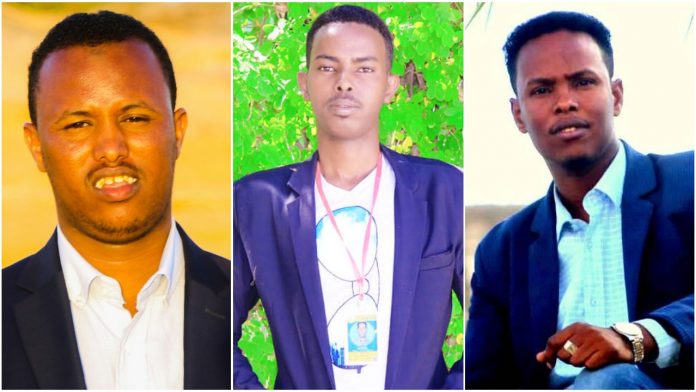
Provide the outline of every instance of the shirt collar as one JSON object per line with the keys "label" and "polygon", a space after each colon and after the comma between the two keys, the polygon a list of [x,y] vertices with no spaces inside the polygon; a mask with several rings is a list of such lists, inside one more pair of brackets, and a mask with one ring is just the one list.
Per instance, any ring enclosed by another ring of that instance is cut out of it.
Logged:
{"label": "shirt collar", "polygon": [[[588,193],[595,191],[599,191],[607,196],[615,206],[620,208],[622,198],[626,169],[626,159],[625,146],[621,142],[618,151],[611,163],[595,186]],[[556,186],[554,184],[554,197],[556,217],[556,228],[557,240],[560,240],[563,227],[566,222],[570,222],[573,218],[562,202]]]}
{"label": "shirt collar", "polygon": [[[102,277],[112,279],[99,271],[81,256],[67,239],[58,224],[57,233],[59,255],[68,294],[69,300],[83,306],[89,297],[90,286],[95,279]],[[167,285],[166,292],[167,298],[171,297],[175,288],[175,284],[184,272],[184,259],[182,242],[173,218],[171,228],[160,261],[158,270],[150,277],[138,294],[138,304],[142,296],[151,294],[151,286],[160,276],[164,277]]]}

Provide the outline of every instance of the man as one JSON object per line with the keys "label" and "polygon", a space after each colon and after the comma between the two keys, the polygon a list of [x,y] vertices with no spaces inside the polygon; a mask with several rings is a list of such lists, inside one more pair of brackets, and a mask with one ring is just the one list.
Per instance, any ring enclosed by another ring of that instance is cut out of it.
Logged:
{"label": "man", "polygon": [[102,11],[95,14],[73,14],[54,26],[34,52],[29,70],[29,105],[31,122],[24,125],[25,141],[39,169],[49,176],[56,203],[58,227],[46,246],[37,253],[3,270],[2,388],[36,389],[107,388],[228,389],[230,385],[229,261],[198,248],[172,218],[171,197],[175,163],[180,152],[187,124],[186,110],[175,109],[176,85],[173,68],[165,47],[152,31],[130,16]]}
{"label": "man", "polygon": [[[453,288],[461,300],[463,285],[462,233],[462,174],[458,169],[438,161],[401,155],[379,145],[379,115],[382,104],[390,102],[399,85],[399,78],[389,73],[394,50],[391,35],[383,21],[369,10],[354,6],[338,6],[317,17],[307,35],[307,72],[298,74],[298,82],[316,117],[318,150],[309,161],[249,175],[234,185],[234,388],[255,388],[262,387],[237,344],[249,309],[262,300],[272,333],[278,367],[275,387],[304,389],[463,388],[461,359],[448,373],[441,350],[451,312],[451,293]],[[359,345],[349,342],[363,321],[371,344]]]}
{"label": "man", "polygon": [[664,156],[641,154],[616,138],[612,118],[620,114],[623,101],[623,81],[613,78],[613,54],[608,29],[592,16],[569,12],[551,12],[528,21],[514,29],[504,47],[510,80],[517,97],[511,100],[511,111],[518,129],[528,136],[546,163],[554,180],[546,196],[493,228],[477,248],[472,285],[472,295],[466,339],[467,388],[574,388],[578,389],[693,388],[693,237],[693,152]]}

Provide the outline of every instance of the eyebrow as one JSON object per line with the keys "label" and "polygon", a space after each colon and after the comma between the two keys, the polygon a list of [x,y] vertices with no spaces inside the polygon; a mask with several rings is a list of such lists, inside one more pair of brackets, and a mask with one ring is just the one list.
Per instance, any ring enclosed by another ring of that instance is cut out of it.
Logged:
{"label": "eyebrow", "polygon": [[[90,111],[86,110],[81,110],[69,111],[65,110],[54,122],[55,123],[59,122],[65,119],[66,117],[75,116],[93,117],[93,115]],[[137,101],[139,102],[130,103],[123,107],[119,109],[119,113],[124,113],[132,109],[136,109],[141,108],[152,111],[157,111],[143,101]]]}
{"label": "eyebrow", "polygon": [[[364,57],[359,57],[351,59],[352,63],[357,63],[373,61],[378,61],[378,58],[375,56],[362,56]],[[339,59],[337,57],[323,54],[319,54],[313,59],[316,60],[322,59],[334,62],[339,62]]]}
{"label": "eyebrow", "polygon": [[59,122],[65,118],[71,116],[81,116],[90,117],[92,116],[90,112],[85,110],[78,110],[74,111],[65,111],[53,122],[55,123]]}
{"label": "eyebrow", "polygon": [[[556,84],[556,79],[552,78],[538,77],[540,78],[532,78],[527,82],[527,86],[532,85],[542,85],[547,86]],[[596,76],[596,73],[591,70],[587,69],[581,70],[568,75],[565,75],[564,78],[566,80],[573,80],[584,77],[589,75]]]}
{"label": "eyebrow", "polygon": [[125,106],[119,110],[121,113],[126,112],[132,109],[138,109],[140,108],[156,112],[156,110],[146,103],[142,101],[137,101],[139,102],[132,103]]}
{"label": "eyebrow", "polygon": [[584,69],[577,72],[571,74],[565,77],[568,80],[572,80],[580,78],[586,76],[590,75],[591,76],[596,76],[596,73],[591,70],[587,69]]}

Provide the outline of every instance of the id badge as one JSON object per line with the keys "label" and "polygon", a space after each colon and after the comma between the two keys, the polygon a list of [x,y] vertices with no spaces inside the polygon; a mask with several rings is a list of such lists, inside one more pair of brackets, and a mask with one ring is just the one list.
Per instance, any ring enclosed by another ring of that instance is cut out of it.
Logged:
{"label": "id badge", "polygon": [[364,313],[357,314],[348,319],[346,327],[347,329],[347,346],[346,365],[364,365],[376,361],[378,357],[377,334],[377,319],[375,313]]}

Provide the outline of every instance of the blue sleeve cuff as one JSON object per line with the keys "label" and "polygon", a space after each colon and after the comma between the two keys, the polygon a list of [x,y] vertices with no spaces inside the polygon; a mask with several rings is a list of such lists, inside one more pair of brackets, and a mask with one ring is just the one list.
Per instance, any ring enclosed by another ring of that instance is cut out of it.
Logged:
{"label": "blue sleeve cuff", "polygon": [[656,321],[652,319],[642,319],[635,322],[645,328],[653,337],[658,348],[658,356],[655,362],[659,368],[663,368],[678,365],[679,361],[679,355],[681,347],[681,343],[668,334],[664,328]]}

